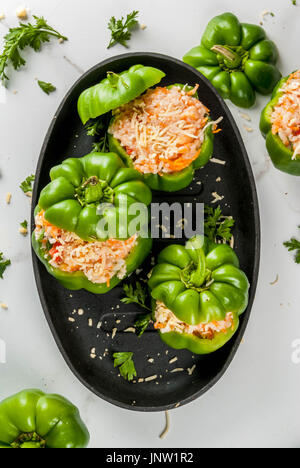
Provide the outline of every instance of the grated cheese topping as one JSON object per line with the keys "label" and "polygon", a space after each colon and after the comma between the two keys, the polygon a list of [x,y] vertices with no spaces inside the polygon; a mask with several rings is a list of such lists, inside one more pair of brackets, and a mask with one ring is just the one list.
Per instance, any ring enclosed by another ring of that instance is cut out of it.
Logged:
{"label": "grated cheese topping", "polygon": [[283,93],[274,109],[271,117],[272,125],[272,132],[274,135],[278,134],[278,135],[286,147],[292,147],[293,153],[292,159],[295,160],[300,154],[300,69],[298,71],[290,75],[289,79],[282,87],[280,91]]}
{"label": "grated cheese topping", "polygon": [[208,122],[209,111],[197,98],[193,97],[199,86],[198,84],[191,92],[176,86],[170,89],[159,87],[149,90],[142,96],[114,111],[115,118],[109,131],[121,144],[133,161],[136,169],[140,172],[146,174],[157,174],[178,172],[189,166],[199,156],[204,139],[204,133],[208,125],[212,125],[216,128],[218,122]]}
{"label": "grated cheese topping", "polygon": [[157,300],[155,313],[156,321],[154,327],[160,330],[161,333],[167,333],[172,332],[185,333],[197,336],[204,339],[212,340],[216,334],[224,332],[233,327],[233,315],[231,312],[227,313],[225,319],[221,321],[204,322],[194,326],[185,323],[181,321],[161,302]]}
{"label": "grated cheese topping", "polygon": [[106,283],[109,287],[111,279],[116,275],[119,279],[123,279],[126,275],[126,259],[136,245],[137,241],[137,234],[126,240],[111,239],[104,241],[86,242],[73,233],[58,228],[45,221],[44,212],[42,211],[37,214],[35,221],[36,225],[35,234],[36,239],[42,242],[43,249],[48,250],[49,263],[52,267],[60,269],[62,271],[72,273],[78,271],[83,272],[87,279],[96,284],[101,284]]}

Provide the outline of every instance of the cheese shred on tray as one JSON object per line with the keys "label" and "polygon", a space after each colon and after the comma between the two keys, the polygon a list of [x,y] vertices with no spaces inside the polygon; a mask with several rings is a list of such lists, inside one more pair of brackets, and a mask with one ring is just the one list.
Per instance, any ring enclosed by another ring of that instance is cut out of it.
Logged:
{"label": "cheese shred on tray", "polygon": [[216,122],[208,122],[209,110],[194,96],[199,86],[198,84],[193,90],[187,91],[183,88],[176,86],[170,88],[158,87],[154,89],[150,89],[142,96],[124,105],[113,112],[114,118],[109,131],[121,144],[131,158],[136,169],[143,174],[158,174],[179,172],[188,167],[199,156],[204,139],[206,127],[212,124],[216,130]]}
{"label": "cheese shred on tray", "polygon": [[272,132],[274,135],[278,134],[284,145],[293,149],[293,155],[292,159],[297,159],[300,155],[300,70],[291,75],[286,83],[285,82],[280,91],[283,93],[274,109],[271,117],[272,125]]}
{"label": "cheese shred on tray", "polygon": [[36,225],[35,235],[37,240],[41,242],[44,249],[48,251],[49,263],[52,267],[68,273],[81,272],[93,283],[98,284],[106,283],[109,287],[112,278],[116,275],[119,279],[123,279],[126,275],[126,259],[136,245],[137,239],[136,235],[126,240],[121,240],[111,239],[103,241],[86,242],[73,233],[57,228],[46,221],[44,215],[43,210],[37,214],[35,221]]}
{"label": "cheese shred on tray", "polygon": [[184,333],[194,335],[200,338],[210,340],[214,339],[217,334],[225,332],[229,329],[233,329],[234,326],[233,321],[233,315],[231,312],[227,313],[224,320],[203,323],[193,326],[180,321],[162,302],[158,301],[157,300],[155,314],[156,321],[154,327],[160,330],[161,333],[167,333],[171,332]]}

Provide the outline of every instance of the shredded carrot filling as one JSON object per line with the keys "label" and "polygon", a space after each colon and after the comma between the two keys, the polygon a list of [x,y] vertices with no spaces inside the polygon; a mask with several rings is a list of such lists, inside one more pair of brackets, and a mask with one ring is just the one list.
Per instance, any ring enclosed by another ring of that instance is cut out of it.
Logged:
{"label": "shredded carrot filling", "polygon": [[292,159],[296,159],[300,154],[300,70],[290,75],[290,76],[286,84],[285,82],[280,91],[283,93],[274,109],[271,117],[272,125],[272,133],[279,136],[286,147],[291,147],[293,151],[293,155]]}
{"label": "shredded carrot filling", "polygon": [[169,89],[161,87],[149,90],[142,96],[118,109],[114,113],[115,118],[110,128],[110,132],[121,144],[133,161],[136,169],[140,172],[146,174],[157,174],[177,172],[186,168],[199,156],[207,127],[209,111],[197,98],[193,97],[200,85],[196,85],[194,89],[189,91],[176,86]]}
{"label": "shredded carrot filling", "polygon": [[73,273],[80,271],[92,282],[96,284],[106,283],[109,287],[112,278],[116,275],[120,280],[126,276],[126,259],[136,245],[137,236],[135,235],[126,240],[120,240],[112,239],[102,242],[98,241],[90,242],[86,242],[73,233],[60,229],[46,221],[43,210],[37,214],[35,221],[36,225],[35,234],[36,238],[42,245],[51,266],[65,272]]}
{"label": "shredded carrot filling", "polygon": [[230,329],[234,330],[234,321],[232,312],[227,313],[224,320],[220,321],[204,322],[194,326],[192,326],[179,320],[161,301],[157,301],[155,314],[156,320],[154,327],[164,333],[174,332],[191,334],[200,338],[210,340],[214,339],[217,334],[226,332]]}

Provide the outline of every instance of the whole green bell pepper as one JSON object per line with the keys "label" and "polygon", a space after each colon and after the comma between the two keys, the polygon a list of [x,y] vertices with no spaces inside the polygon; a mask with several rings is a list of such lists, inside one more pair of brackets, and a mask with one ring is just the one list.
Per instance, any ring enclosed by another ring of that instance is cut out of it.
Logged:
{"label": "whole green bell pepper", "polygon": [[89,119],[98,117],[131,101],[142,94],[149,88],[159,83],[166,74],[158,69],[141,65],[133,65],[130,69],[118,74],[113,72],[108,72],[106,78],[96,85],[87,89],[81,93],[78,102],[78,113],[84,125]]}
{"label": "whole green bell pepper", "polygon": [[262,112],[260,122],[260,129],[265,139],[268,152],[275,167],[281,171],[296,176],[300,176],[300,158],[292,159],[293,155],[293,151],[291,146],[285,146],[278,134],[272,134],[272,124],[271,117],[275,107],[283,94],[282,89],[283,85],[287,82],[290,76],[290,75],[281,80],[275,88],[270,101]]}
{"label": "whole green bell pepper", "polygon": [[[76,234],[85,241],[105,240],[109,238],[126,239],[132,236],[128,232],[129,223],[134,219],[135,215],[130,214],[130,207],[137,202],[149,206],[152,200],[152,194],[139,172],[126,167],[120,158],[115,153],[93,153],[81,158],[72,158],[65,160],[62,164],[51,169],[50,174],[51,182],[41,192],[38,204],[40,209],[45,211],[45,220],[57,227]],[[148,212],[144,222],[148,226]],[[127,220],[126,226],[123,222],[126,214]],[[99,205],[104,208],[99,210]],[[104,221],[100,226],[99,221]]]}
{"label": "whole green bell pepper", "polygon": [[216,333],[213,339],[201,338],[193,334],[174,332],[160,332],[161,339],[172,348],[179,349],[187,349],[196,354],[206,354],[214,352],[230,340],[238,328],[239,324],[239,317],[245,310],[248,304],[248,298],[249,282],[244,272],[240,270],[238,258],[230,246],[223,244],[216,244],[201,236],[196,236],[188,241],[186,246],[172,244],[161,252],[158,258],[158,263],[154,268],[148,283],[155,306],[157,301],[162,302],[180,321],[193,326],[203,323],[224,320],[227,313],[231,313],[233,317],[233,325],[227,331]]}
{"label": "whole green bell pepper", "polygon": [[80,417],[78,409],[69,401],[61,396],[53,394],[46,394],[41,391],[33,389],[23,391],[4,400],[0,404],[0,448],[86,448],[89,442],[90,437],[87,429]]}
{"label": "whole green bell pepper", "polygon": [[[193,180],[195,174],[195,170],[205,166],[211,158],[213,154],[214,142],[213,125],[207,127],[204,134],[204,138],[199,155],[190,165],[190,166],[178,172],[161,174],[145,174],[143,175],[145,183],[153,190],[160,191],[171,192],[178,191],[189,186]],[[108,138],[110,151],[117,153],[122,159],[128,168],[129,167],[134,168],[134,163],[129,155],[116,138],[114,138],[112,134],[108,132]],[[181,84],[176,84],[166,87],[168,88],[175,86],[184,87],[188,90],[192,90],[192,87]],[[197,92],[194,96],[198,98]],[[208,116],[208,121],[212,120]]]}
{"label": "whole green bell pepper", "polygon": [[193,48],[182,58],[184,62],[194,67],[210,81],[224,99],[229,99],[239,107],[248,108],[254,105],[256,99],[255,91],[265,95],[271,94],[275,86],[281,78],[281,74],[276,66],[278,58],[278,51],[275,44],[267,38],[264,29],[254,24],[240,23],[237,17],[231,13],[226,13],[211,19],[202,38],[201,45]]}

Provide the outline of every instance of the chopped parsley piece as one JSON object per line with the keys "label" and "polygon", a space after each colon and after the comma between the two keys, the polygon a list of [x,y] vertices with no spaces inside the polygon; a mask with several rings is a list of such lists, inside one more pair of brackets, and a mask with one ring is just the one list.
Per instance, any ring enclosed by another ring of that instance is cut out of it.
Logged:
{"label": "chopped parsley piece", "polygon": [[102,138],[100,138],[99,142],[93,143],[92,148],[92,152],[101,152],[99,153],[107,152],[109,151],[108,140],[106,133]]}
{"label": "chopped parsley piece", "polygon": [[114,17],[111,18],[108,24],[108,28],[111,32],[111,39],[109,44],[108,49],[112,47],[118,43],[127,48],[129,47],[127,43],[131,38],[131,32],[138,24],[137,18],[139,13],[138,11],[134,11],[127,15],[126,19],[122,18],[118,20]]}
{"label": "chopped parsley piece", "polygon": [[49,83],[42,81],[39,80],[38,83],[39,87],[48,95],[56,90],[56,87],[50,83]]}
{"label": "chopped parsley piece", "polygon": [[11,261],[9,260],[4,260],[3,254],[4,253],[0,252],[0,278],[3,279],[3,275],[7,267],[11,265]]}
{"label": "chopped parsley piece", "polygon": [[29,228],[28,227],[28,223],[27,220],[24,220],[21,224],[20,222],[20,226],[25,229]]}
{"label": "chopped parsley piece", "polygon": [[133,353],[131,352],[119,352],[113,354],[114,362],[114,367],[119,367],[120,373],[122,377],[126,380],[130,381],[134,380],[132,379],[137,376],[137,374],[133,360]]}
{"label": "chopped parsley piece", "polygon": [[33,188],[33,183],[35,179],[35,175],[32,175],[28,177],[21,183],[20,187],[21,189],[25,194],[29,192],[32,192]]}

